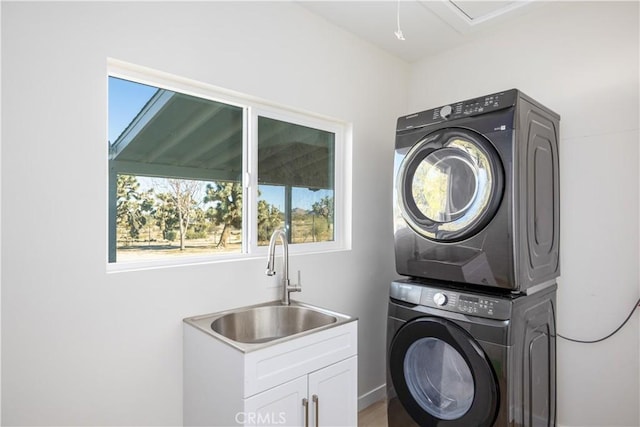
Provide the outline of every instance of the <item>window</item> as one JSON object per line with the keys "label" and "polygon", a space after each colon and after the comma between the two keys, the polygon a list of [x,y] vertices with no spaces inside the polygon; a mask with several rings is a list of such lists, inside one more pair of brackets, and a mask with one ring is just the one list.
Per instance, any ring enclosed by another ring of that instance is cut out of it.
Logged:
{"label": "window", "polygon": [[258,245],[268,244],[269,237],[275,228],[281,227],[288,230],[289,243],[334,241],[333,229],[335,134],[330,132],[259,116],[258,121],[258,180],[259,188],[258,215]]}
{"label": "window", "polygon": [[108,78],[109,94],[109,243],[108,260],[110,264],[135,263],[167,264],[184,263],[184,258],[213,259],[243,256],[264,251],[271,234],[277,228],[285,228],[293,252],[339,249],[345,247],[344,193],[340,187],[343,174],[344,124],[265,105],[203,85],[153,74],[130,73],[112,69]]}

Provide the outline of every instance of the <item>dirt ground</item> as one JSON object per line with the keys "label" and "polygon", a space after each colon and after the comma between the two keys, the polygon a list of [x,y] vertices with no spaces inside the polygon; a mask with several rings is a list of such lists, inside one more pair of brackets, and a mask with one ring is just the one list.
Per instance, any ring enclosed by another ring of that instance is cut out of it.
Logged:
{"label": "dirt ground", "polygon": [[[161,240],[159,230],[153,230],[150,236],[151,240],[118,241],[117,252],[117,262],[147,260],[168,257],[180,257],[213,254],[238,253],[242,252],[242,234],[240,230],[233,230],[226,247],[218,247],[217,243],[221,232],[221,227],[206,238],[185,240],[185,249],[181,251],[178,237],[175,241]],[[328,229],[324,227],[320,230],[316,229],[316,235],[314,240],[311,221],[294,221],[292,243],[310,243],[314,241],[333,241],[333,226]],[[259,242],[259,245],[267,245],[269,241]]]}

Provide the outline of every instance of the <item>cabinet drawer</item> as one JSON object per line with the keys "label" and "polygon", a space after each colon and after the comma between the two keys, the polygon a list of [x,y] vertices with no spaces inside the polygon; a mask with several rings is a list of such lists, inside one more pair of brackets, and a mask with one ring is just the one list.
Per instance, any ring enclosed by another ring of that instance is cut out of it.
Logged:
{"label": "cabinet drawer", "polygon": [[246,354],[245,363],[245,369],[244,398],[248,397],[321,368],[353,356],[357,354],[357,320],[340,326],[295,339],[285,343]]}

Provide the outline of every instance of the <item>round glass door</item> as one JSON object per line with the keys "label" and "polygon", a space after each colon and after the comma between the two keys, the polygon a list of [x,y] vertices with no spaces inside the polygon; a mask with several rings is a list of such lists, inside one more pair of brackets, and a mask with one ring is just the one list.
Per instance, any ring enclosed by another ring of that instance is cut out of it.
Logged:
{"label": "round glass door", "polygon": [[476,198],[479,189],[480,173],[472,158],[465,153],[453,148],[444,148],[432,152],[416,167],[411,184],[411,195],[420,213],[430,220],[441,223],[454,221],[462,217]]}
{"label": "round glass door", "polygon": [[430,337],[419,339],[408,348],[404,361],[404,375],[409,391],[417,403],[426,411],[433,416],[443,420],[453,420],[461,417],[470,409],[474,398],[474,383],[473,376],[469,367],[462,356],[451,346],[445,342],[436,338]]}
{"label": "round glass door", "polygon": [[487,427],[491,426],[496,416],[499,403],[499,390],[493,369],[483,350],[474,338],[464,329],[452,322],[442,318],[427,316],[412,320],[399,329],[392,341],[389,351],[389,370],[394,388],[403,407],[418,425],[437,425],[441,427],[466,427],[470,426]]}
{"label": "round glass door", "polygon": [[503,173],[498,154],[493,147],[484,137],[466,130],[449,129],[429,135],[410,149],[400,167],[397,191],[399,195],[404,219],[415,231],[428,238],[441,241],[459,241],[478,231],[488,223],[499,206],[503,189]]}

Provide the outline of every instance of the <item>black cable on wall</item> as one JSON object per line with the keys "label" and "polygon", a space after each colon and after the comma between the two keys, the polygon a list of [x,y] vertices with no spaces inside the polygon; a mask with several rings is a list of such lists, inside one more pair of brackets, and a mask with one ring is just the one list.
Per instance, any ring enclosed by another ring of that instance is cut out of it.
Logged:
{"label": "black cable on wall", "polygon": [[582,340],[566,337],[558,333],[557,336],[568,341],[579,343],[588,344],[597,343],[606,340],[614,335],[624,327],[640,304],[640,297],[632,309],[629,314],[626,318],[614,331],[607,335],[601,338],[593,340]]}

